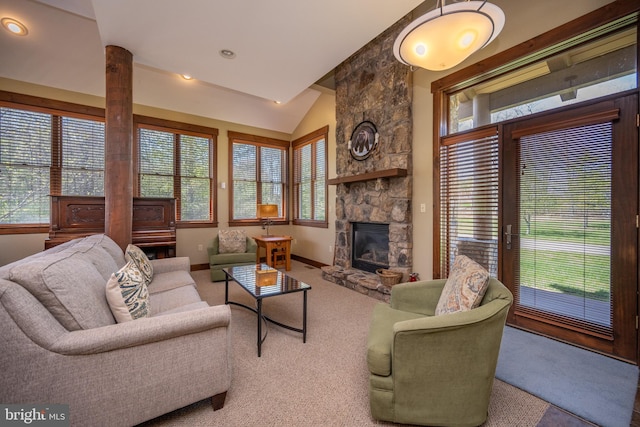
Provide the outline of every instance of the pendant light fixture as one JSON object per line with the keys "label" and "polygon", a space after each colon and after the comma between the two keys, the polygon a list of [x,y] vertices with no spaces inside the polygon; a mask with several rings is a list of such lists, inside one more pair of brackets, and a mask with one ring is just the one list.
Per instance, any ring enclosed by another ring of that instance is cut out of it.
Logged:
{"label": "pendant light fixture", "polygon": [[395,41],[393,51],[396,58],[404,64],[435,71],[446,70],[459,64],[475,52],[485,46],[496,38],[504,26],[505,16],[500,8],[486,1],[465,1],[444,5],[445,0],[438,0],[436,8],[410,23],[399,35]]}

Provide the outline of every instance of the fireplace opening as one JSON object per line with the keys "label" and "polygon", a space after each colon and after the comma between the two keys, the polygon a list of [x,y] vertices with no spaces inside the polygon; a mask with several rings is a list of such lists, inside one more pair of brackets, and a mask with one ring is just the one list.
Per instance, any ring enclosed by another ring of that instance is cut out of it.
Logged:
{"label": "fireplace opening", "polygon": [[352,231],[351,267],[365,271],[374,272],[380,268],[389,268],[389,224],[353,222],[351,227]]}

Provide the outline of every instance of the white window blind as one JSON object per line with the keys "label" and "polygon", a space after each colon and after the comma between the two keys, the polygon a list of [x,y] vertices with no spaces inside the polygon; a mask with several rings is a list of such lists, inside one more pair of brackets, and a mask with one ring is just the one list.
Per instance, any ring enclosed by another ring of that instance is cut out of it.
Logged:
{"label": "white window blind", "polygon": [[326,172],[327,168],[326,147],[326,140],[324,136],[320,138],[314,138],[306,142],[294,144],[294,180],[295,202],[295,223],[304,224],[312,221],[326,223]]}
{"label": "white window blind", "polygon": [[493,277],[497,277],[498,241],[498,141],[497,129],[491,128],[452,138],[445,138],[440,149],[440,169],[441,173],[440,190],[441,265],[442,277],[447,277],[456,255],[463,254],[474,260],[487,269]]}
{"label": "white window blind", "polygon": [[174,197],[174,145],[175,141],[174,134],[170,132],[156,130],[152,129],[139,128],[139,177],[140,187],[139,192],[141,197]]}
{"label": "white window blind", "polygon": [[50,201],[49,203],[50,185],[52,115],[9,108],[0,107],[0,224],[40,224],[49,222]]}
{"label": "white window blind", "polygon": [[274,204],[278,205],[278,217],[283,217],[283,190],[284,174],[286,170],[284,166],[285,156],[285,151],[279,148],[263,147],[260,147],[260,159],[261,193],[260,204]]}
{"label": "white window blind", "polygon": [[180,135],[180,157],[181,221],[204,221],[209,220],[212,214],[211,209],[212,179],[211,175],[213,160],[210,151],[210,139],[188,135]]}
{"label": "white window blind", "polygon": [[233,143],[232,163],[233,167],[232,173],[233,179],[233,219],[239,220],[256,218],[257,212],[258,197],[257,192],[258,185],[257,178],[257,155],[258,147],[254,145],[241,143]]}
{"label": "white window blind", "polygon": [[612,329],[610,252],[611,238],[611,187],[612,123],[607,122],[522,136],[520,140],[520,181],[518,186],[520,203],[520,243],[519,247],[520,271],[517,285],[518,311],[535,313],[546,312],[548,317],[561,316],[564,323],[610,335]]}
{"label": "white window blind", "polygon": [[65,117],[61,117],[62,137],[62,162],[61,185],[63,195],[104,196],[104,162],[105,132],[104,123],[99,121]]}
{"label": "white window blind", "polygon": [[[211,129],[211,135],[198,131],[190,131],[146,124],[139,124],[138,129],[138,164],[139,196],[144,197],[176,197],[177,220],[181,223],[209,223],[214,220],[213,199],[215,182],[214,175],[214,155],[215,151],[213,137],[217,134],[215,129]],[[176,125],[173,121],[165,126]]]}
{"label": "white window blind", "polygon": [[[257,204],[276,204],[278,208],[278,218],[283,218],[287,215],[285,211],[286,189],[287,159],[287,149],[281,142],[270,144],[262,138],[249,135],[230,133],[232,157],[232,169],[231,174],[233,183],[232,192],[231,221],[258,220],[257,215]],[[255,143],[253,139],[261,141]]]}

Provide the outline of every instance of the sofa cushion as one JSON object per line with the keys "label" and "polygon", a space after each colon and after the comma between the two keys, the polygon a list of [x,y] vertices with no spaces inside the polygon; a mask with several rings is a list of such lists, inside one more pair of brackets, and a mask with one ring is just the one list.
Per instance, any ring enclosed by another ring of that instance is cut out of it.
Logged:
{"label": "sofa cushion", "polygon": [[126,263],[125,257],[122,248],[110,238],[104,234],[98,234],[87,237],[86,240],[90,242],[95,242],[99,246],[103,248],[112,258],[116,264],[118,269],[124,266]]}
{"label": "sofa cushion", "polygon": [[490,276],[487,270],[471,259],[463,255],[458,255],[455,259],[449,277],[448,277],[436,307],[435,315],[438,315],[463,311],[468,311],[474,308],[478,307],[487,289]]}
{"label": "sofa cushion", "polygon": [[153,278],[153,267],[148,258],[146,254],[138,247],[129,243],[125,251],[125,258],[127,262],[133,261],[143,275],[145,279],[145,284],[149,285]]}
{"label": "sofa cushion", "polygon": [[70,250],[80,253],[90,262],[94,265],[103,278],[105,282],[110,278],[113,272],[117,271],[120,267],[109,253],[95,241],[89,241],[91,240],[83,239],[83,240],[71,248]]}
{"label": "sofa cushion", "polygon": [[162,313],[177,309],[181,307],[202,301],[195,286],[184,286],[173,289],[162,292],[150,294],[152,317]]}
{"label": "sofa cushion", "polygon": [[219,246],[219,254],[232,253],[242,253],[246,252],[246,235],[244,230],[236,230],[231,229],[227,230],[218,230]]}
{"label": "sofa cushion", "polygon": [[120,323],[133,320],[138,318],[150,316],[149,295],[145,277],[133,261],[129,261],[123,268],[112,274],[106,285],[106,297],[114,317]]}
{"label": "sofa cushion", "polygon": [[10,279],[24,287],[43,304],[66,329],[71,331],[99,327],[115,323],[113,316],[105,297],[105,280],[96,267],[84,254],[70,247],[62,251],[52,253],[15,265],[10,272]]}
{"label": "sofa cushion", "polygon": [[174,308],[174,309],[164,311],[157,314],[157,316],[161,316],[168,315],[176,313],[187,312],[191,311],[205,308],[210,307],[208,303],[204,301],[198,301],[200,302],[195,302]]}
{"label": "sofa cushion", "polygon": [[184,286],[195,286],[195,283],[192,277],[188,272],[181,270],[177,270],[175,271],[170,271],[162,273],[155,273],[152,282],[148,285],[149,293],[152,294],[162,292]]}

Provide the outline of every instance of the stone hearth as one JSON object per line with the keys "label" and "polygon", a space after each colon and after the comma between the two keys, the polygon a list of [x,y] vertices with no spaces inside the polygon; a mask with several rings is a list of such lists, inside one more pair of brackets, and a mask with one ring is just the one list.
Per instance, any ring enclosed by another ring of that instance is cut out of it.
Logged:
{"label": "stone hearth", "polygon": [[[383,300],[389,300],[390,288],[382,284],[376,274],[354,269],[351,264],[351,228],[353,222],[389,224],[389,269],[403,273],[403,281],[408,280],[413,261],[412,250],[412,75],[409,68],[399,63],[393,56],[392,49],[396,36],[409,21],[409,17],[405,17],[336,68],[336,179],[331,180],[336,186],[336,227],[334,265],[323,267],[323,277],[327,280]],[[375,124],[379,137],[378,146],[366,160],[357,160],[351,156],[348,143],[356,126],[366,120]]]}

